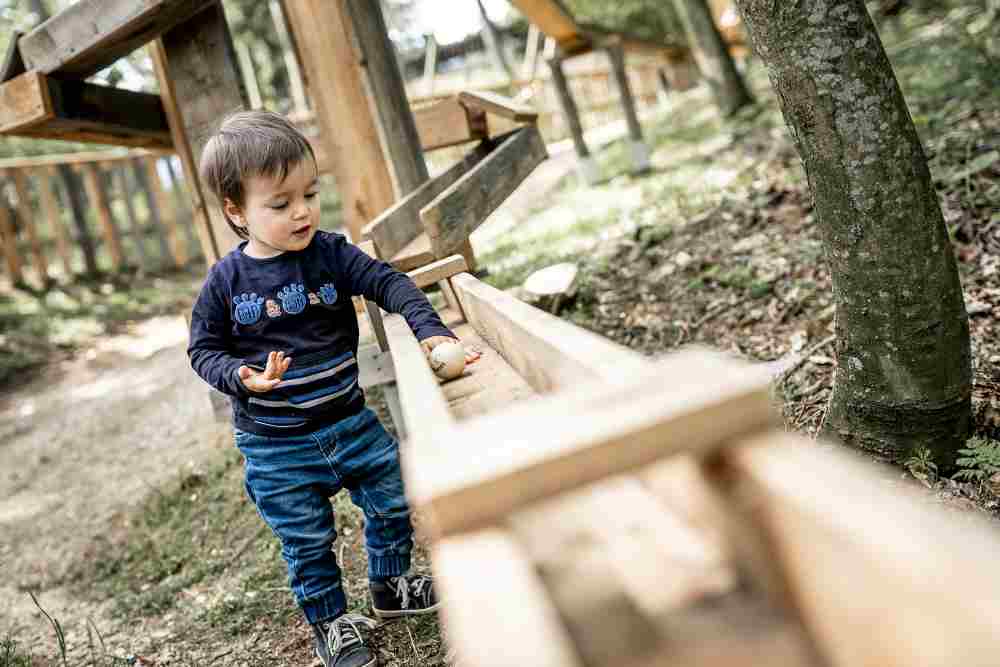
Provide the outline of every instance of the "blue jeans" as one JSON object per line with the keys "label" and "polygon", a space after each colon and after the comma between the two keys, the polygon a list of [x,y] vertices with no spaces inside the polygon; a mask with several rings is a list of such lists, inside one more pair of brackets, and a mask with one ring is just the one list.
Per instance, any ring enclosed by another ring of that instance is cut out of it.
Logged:
{"label": "blue jeans", "polygon": [[400,471],[398,443],[384,428],[370,409],[366,408],[355,415],[306,435],[283,437],[268,437],[236,430],[236,443],[245,458],[246,490],[261,516],[280,540],[289,575],[289,583],[310,624],[331,619],[346,611],[346,600],[341,584],[341,572],[332,549],[336,536],[335,522],[330,498],[343,488],[348,488],[352,500],[364,513],[369,579],[380,580],[403,574],[409,569],[413,530]]}

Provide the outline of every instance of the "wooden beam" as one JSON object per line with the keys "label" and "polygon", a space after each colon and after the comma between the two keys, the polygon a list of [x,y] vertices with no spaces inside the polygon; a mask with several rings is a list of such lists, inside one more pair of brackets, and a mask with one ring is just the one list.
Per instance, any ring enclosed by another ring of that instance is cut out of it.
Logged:
{"label": "wooden beam", "polygon": [[[1000,540],[993,524],[975,512],[958,512],[899,481],[898,469],[876,467],[869,461],[835,446],[820,446],[790,434],[772,433],[728,450],[714,478],[730,499],[736,517],[752,521],[771,548],[770,556],[787,573],[793,606],[798,609],[830,664],[883,666],[989,664],[997,651],[996,620],[1000,615],[1000,580],[995,573],[1000,554]],[[892,618],[892,632],[871,631]]]}
{"label": "wooden beam", "polygon": [[[24,93],[34,96],[29,108],[21,107],[12,109],[0,131],[6,134],[71,141],[124,145],[165,150],[173,147],[160,97],[156,95],[96,85],[74,80],[61,80],[30,71],[0,86],[0,99],[14,97]],[[13,95],[6,94],[6,89],[13,89]],[[29,80],[32,85],[24,87]],[[23,95],[19,103],[24,104]]]}
{"label": "wooden beam", "polygon": [[488,135],[488,127],[485,112],[467,107],[454,98],[450,98],[413,111],[421,148],[426,152],[471,141],[485,139]]}
{"label": "wooden beam", "polygon": [[487,91],[461,91],[458,97],[460,102],[469,107],[482,110],[516,122],[524,122],[533,123],[537,121],[539,113],[529,106],[521,104],[508,97]]}
{"label": "wooden beam", "polygon": [[[444,539],[434,544],[432,561],[436,585],[440,586],[442,599],[448,601],[442,611],[443,627],[450,647],[455,650],[457,664],[485,667],[507,667],[511,665],[530,665],[534,667],[581,667],[573,644],[533,564],[517,541],[507,532],[493,529]],[[482,576],[483,568],[488,568],[491,576]]]}
{"label": "wooden beam", "polygon": [[176,149],[181,160],[195,224],[207,263],[211,265],[236,246],[241,240],[226,223],[219,204],[210,205],[203,191],[197,169],[203,148],[223,118],[232,113],[247,109],[248,105],[224,13],[220,2],[175,26],[152,45],[153,60]]}
{"label": "wooden beam", "polygon": [[498,139],[501,143],[491,154],[477,164],[419,211],[434,254],[440,257],[456,251],[486,219],[530,174],[547,156],[546,146],[536,127],[532,125],[524,127]]}
{"label": "wooden beam", "polygon": [[[418,434],[429,434],[452,425],[455,421],[440,389],[436,377],[432,372],[422,349],[405,319],[400,314],[390,314],[383,318],[389,349],[392,355],[402,407],[404,425],[412,440]],[[421,443],[421,447],[426,447],[427,443]]]}
{"label": "wooden beam", "polygon": [[61,154],[54,154],[0,159],[0,169],[15,168],[31,168],[64,165],[72,165],[87,162],[110,162],[130,160],[138,157],[167,155],[168,151],[158,150],[130,149],[132,150],[115,150]]}
{"label": "wooden beam", "polygon": [[[388,341],[386,335],[382,312],[378,304],[372,302],[360,296],[359,297],[367,313],[369,323],[377,341],[378,346],[382,352],[388,352],[389,348]],[[363,241],[357,244],[358,248],[374,259],[379,259],[374,244],[370,241]]]}
{"label": "wooden beam", "polygon": [[209,6],[215,0],[98,0],[79,0],[18,39],[19,50],[27,70],[35,70],[45,74],[60,73],[79,79],[87,78]]}
{"label": "wooden beam", "polygon": [[504,357],[533,388],[543,393],[575,387],[587,382],[618,377],[627,377],[643,371],[649,362],[639,354],[532,306],[467,274],[460,274],[450,279],[467,318],[485,340]]}
{"label": "wooden beam", "polygon": [[567,9],[557,0],[511,0],[512,4],[528,18],[529,22],[535,24],[547,35],[555,39],[561,49],[568,53],[579,49],[585,45],[587,41],[581,30]]}
{"label": "wooden beam", "polygon": [[42,245],[42,241],[37,226],[36,217],[32,208],[24,170],[13,170],[12,174],[5,174],[13,177],[18,200],[17,211],[31,249],[34,267],[42,283],[48,283],[49,277],[48,262]]}
{"label": "wooden beam", "polygon": [[493,145],[492,141],[484,141],[448,170],[428,181],[389,207],[363,228],[362,233],[363,237],[374,242],[380,256],[390,261],[424,232],[424,227],[420,217],[420,210],[447,188],[457,181],[460,177],[488,154]]}
{"label": "wooden beam", "polygon": [[468,272],[467,261],[460,255],[455,255],[439,260],[408,273],[408,275],[418,288],[422,289],[459,273]]}
{"label": "wooden beam", "polygon": [[0,82],[5,82],[22,74],[26,71],[18,46],[19,39],[23,36],[23,32],[16,30],[10,33],[8,45],[2,64],[0,64]]}
{"label": "wooden beam", "polygon": [[381,149],[376,123],[365,92],[358,53],[353,46],[355,42],[354,28],[343,1],[330,2],[326,0],[285,0],[284,10],[292,26],[295,40],[302,52],[304,70],[311,99],[316,107],[320,131],[316,141],[322,141],[341,197],[346,224],[352,241],[356,243],[363,239],[362,228],[393,203],[394,194],[387,163]]}
{"label": "wooden beam", "polygon": [[43,75],[36,72],[28,72],[0,85],[0,133],[8,134],[42,125],[53,119],[55,115],[46,79]]}
{"label": "wooden beam", "polygon": [[454,427],[435,429],[428,442],[414,441],[408,464],[408,492],[413,506],[427,511],[435,531],[443,535],[485,526],[530,503],[614,475],[628,473],[667,456],[683,453],[704,455],[729,442],[732,438],[764,429],[773,423],[769,394],[769,375],[762,369],[698,350],[675,354],[650,366],[643,372],[614,381],[597,382],[509,409],[504,413],[466,421]]}

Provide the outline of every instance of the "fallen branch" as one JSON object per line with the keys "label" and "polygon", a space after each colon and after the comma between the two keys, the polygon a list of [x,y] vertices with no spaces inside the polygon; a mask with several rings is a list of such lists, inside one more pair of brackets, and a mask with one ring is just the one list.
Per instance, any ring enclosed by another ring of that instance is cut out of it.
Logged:
{"label": "fallen branch", "polygon": [[807,350],[791,365],[783,370],[779,376],[774,380],[774,386],[778,387],[793,373],[800,367],[817,351],[836,341],[836,333],[819,342]]}

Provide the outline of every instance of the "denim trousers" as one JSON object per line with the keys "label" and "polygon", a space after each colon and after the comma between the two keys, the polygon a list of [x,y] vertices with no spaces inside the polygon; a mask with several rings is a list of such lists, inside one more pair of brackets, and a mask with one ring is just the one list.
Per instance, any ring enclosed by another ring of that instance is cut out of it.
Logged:
{"label": "denim trousers", "polygon": [[245,489],[261,516],[279,539],[288,569],[290,586],[308,621],[314,623],[332,619],[346,611],[346,600],[341,584],[341,574],[332,546],[337,536],[331,498],[344,487],[349,490],[351,499],[364,513],[369,579],[382,580],[405,573],[409,569],[413,533],[400,470],[398,443],[384,428],[370,409],[364,408],[359,413],[306,435],[282,437],[268,437],[237,430],[234,438],[245,459]]}

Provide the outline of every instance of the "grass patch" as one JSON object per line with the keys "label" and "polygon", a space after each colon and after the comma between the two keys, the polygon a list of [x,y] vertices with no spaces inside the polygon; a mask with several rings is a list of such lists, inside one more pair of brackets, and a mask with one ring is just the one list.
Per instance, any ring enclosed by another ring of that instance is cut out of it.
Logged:
{"label": "grass patch", "polygon": [[154,316],[174,313],[188,309],[204,276],[200,268],[169,277],[117,278],[97,281],[82,280],[71,285],[55,286],[46,291],[18,289],[0,293],[0,387],[16,380],[22,383],[24,373],[45,363],[61,352],[69,352],[92,342],[99,337],[117,332],[129,323]]}
{"label": "grass patch", "polygon": [[0,667],[32,667],[32,660],[31,656],[22,652],[14,639],[8,636],[0,640]]}

